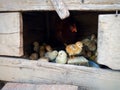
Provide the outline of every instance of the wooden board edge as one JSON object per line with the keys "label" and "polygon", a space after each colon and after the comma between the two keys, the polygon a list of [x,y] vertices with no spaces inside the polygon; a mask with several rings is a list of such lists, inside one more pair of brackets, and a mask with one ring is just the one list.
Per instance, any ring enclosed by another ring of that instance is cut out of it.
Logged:
{"label": "wooden board edge", "polygon": [[[109,88],[109,90],[117,90],[116,87],[119,87],[120,89],[120,72],[115,71],[105,70],[95,68],[91,68],[82,66],[78,66],[61,64],[50,63],[38,61],[33,61],[24,59],[14,58],[7,58],[1,57],[0,60],[0,71],[3,71],[1,72],[0,73],[0,80],[15,82],[35,83],[40,84],[65,84],[76,85],[86,87],[90,88],[88,89],[91,90],[107,90],[104,88]],[[92,80],[92,84],[91,82]],[[8,73],[10,74],[7,74]]]}

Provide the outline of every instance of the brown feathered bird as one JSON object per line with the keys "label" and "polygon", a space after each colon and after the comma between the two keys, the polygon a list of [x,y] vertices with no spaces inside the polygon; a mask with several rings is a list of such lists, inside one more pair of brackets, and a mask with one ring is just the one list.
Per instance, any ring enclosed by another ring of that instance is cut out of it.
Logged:
{"label": "brown feathered bird", "polygon": [[77,27],[75,21],[74,22],[73,18],[68,18],[64,20],[57,21],[55,26],[56,32],[55,30],[56,33],[55,34],[56,38],[59,42],[64,44],[65,42],[67,44],[74,43],[76,39],[77,33]]}
{"label": "brown feathered bird", "polygon": [[83,43],[79,41],[74,44],[70,44],[66,46],[66,51],[70,57],[75,55],[79,55],[80,54],[82,50],[83,44]]}

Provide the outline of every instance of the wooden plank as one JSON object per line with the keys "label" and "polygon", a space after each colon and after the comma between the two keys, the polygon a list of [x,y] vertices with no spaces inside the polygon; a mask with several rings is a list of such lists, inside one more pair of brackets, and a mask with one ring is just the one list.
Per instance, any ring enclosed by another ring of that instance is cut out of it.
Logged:
{"label": "wooden plank", "polygon": [[19,83],[8,83],[1,89],[4,90],[78,90],[78,86],[70,85],[41,85],[33,84]]}
{"label": "wooden plank", "polygon": [[120,39],[119,41],[120,37],[119,31],[120,27],[120,14],[116,17],[115,18],[115,14],[110,14],[106,15],[100,15],[99,18],[99,22],[98,37],[98,63],[106,65],[113,69],[120,70]]}
{"label": "wooden plank", "polygon": [[66,6],[62,0],[51,0],[52,3],[56,11],[61,19],[63,19],[67,18],[70,14],[67,7]]}
{"label": "wooden plank", "polygon": [[87,89],[84,90],[119,90],[120,86],[120,72],[108,70],[104,70],[95,68],[91,68],[82,66],[78,66],[61,64],[50,63],[46,62],[36,61],[32,61],[23,59],[9,58],[1,57],[0,60],[0,80],[16,82],[36,83],[39,84],[64,84],[75,85],[87,88]]}
{"label": "wooden plank", "polygon": [[[0,11],[29,11],[33,10],[31,11],[36,10],[55,10],[50,0],[9,0],[11,1],[7,0],[0,0]],[[101,10],[105,11],[108,10],[106,11],[113,10],[120,10],[120,1],[118,0],[84,0],[84,3],[82,3],[82,0],[64,0],[65,5],[67,6],[69,10]]]}
{"label": "wooden plank", "polygon": [[21,14],[16,12],[17,13],[0,13],[0,55],[16,56],[20,56],[23,55],[23,41],[22,37],[23,38],[22,32],[22,28],[21,24],[22,26],[21,22],[22,24],[21,18]]}
{"label": "wooden plank", "polygon": [[84,3],[87,4],[120,4],[120,0],[84,0]]}

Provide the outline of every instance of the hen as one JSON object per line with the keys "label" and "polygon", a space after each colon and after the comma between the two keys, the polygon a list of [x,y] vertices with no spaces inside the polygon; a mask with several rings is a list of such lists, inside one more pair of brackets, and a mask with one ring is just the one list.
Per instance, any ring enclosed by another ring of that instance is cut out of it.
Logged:
{"label": "hen", "polygon": [[74,44],[70,44],[66,46],[66,51],[70,57],[75,55],[79,55],[80,54],[82,50],[83,44],[83,43],[79,41]]}
{"label": "hen", "polygon": [[75,41],[77,34],[77,28],[76,23],[73,18],[66,18],[68,19],[57,21],[55,27],[56,32],[55,30],[55,34],[57,41],[58,41],[63,44],[65,43],[68,44],[73,43]]}

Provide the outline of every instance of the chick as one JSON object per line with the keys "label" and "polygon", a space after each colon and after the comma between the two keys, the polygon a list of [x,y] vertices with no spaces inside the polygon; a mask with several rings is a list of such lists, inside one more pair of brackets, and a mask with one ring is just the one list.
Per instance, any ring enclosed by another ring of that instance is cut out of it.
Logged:
{"label": "chick", "polygon": [[36,53],[32,53],[29,58],[31,60],[37,60],[38,58],[38,54]]}
{"label": "chick", "polygon": [[50,61],[54,61],[58,54],[58,51],[54,50],[55,51],[47,52],[45,53],[45,57],[49,59]]}
{"label": "chick", "polygon": [[45,53],[45,47],[43,45],[41,46],[40,47],[39,53],[40,57],[44,57]]}
{"label": "chick", "polygon": [[84,51],[86,53],[81,54],[84,56],[90,59],[95,60],[96,58],[95,51],[96,53],[97,47],[97,39],[95,35],[96,34],[92,34],[91,36],[82,40],[83,46],[83,48],[82,53]]}
{"label": "chick", "polygon": [[39,52],[39,43],[38,42],[34,42],[33,45],[34,46],[33,49],[35,52]]}
{"label": "chick", "polygon": [[97,48],[96,43],[93,41],[92,40],[88,46],[88,49],[91,51],[95,51]]}
{"label": "chick", "polygon": [[88,49],[91,51],[95,51],[97,48],[97,40],[95,35],[93,34],[92,33],[90,40],[90,44],[88,45]]}
{"label": "chick", "polygon": [[95,35],[96,34],[92,34],[90,40],[91,40],[97,43],[97,39]]}
{"label": "chick", "polygon": [[85,66],[89,66],[88,61],[85,57],[81,56],[73,58],[72,59],[68,59],[68,64],[81,65]]}
{"label": "chick", "polygon": [[90,39],[86,38],[82,40],[83,45],[88,46],[89,46],[90,42]]}
{"label": "chick", "polygon": [[66,46],[66,51],[70,57],[74,55],[79,55],[80,54],[82,50],[83,44],[83,43],[79,41],[74,44],[71,44]]}
{"label": "chick", "polygon": [[55,63],[59,63],[63,64],[67,63],[67,55],[65,51],[62,50],[58,52],[58,56],[57,56],[55,61],[57,62]]}
{"label": "chick", "polygon": [[96,61],[97,59],[97,51],[93,52],[95,53],[89,58],[92,60]]}
{"label": "chick", "polygon": [[46,45],[45,47],[46,51],[51,52],[53,50],[51,46],[50,45]]}

